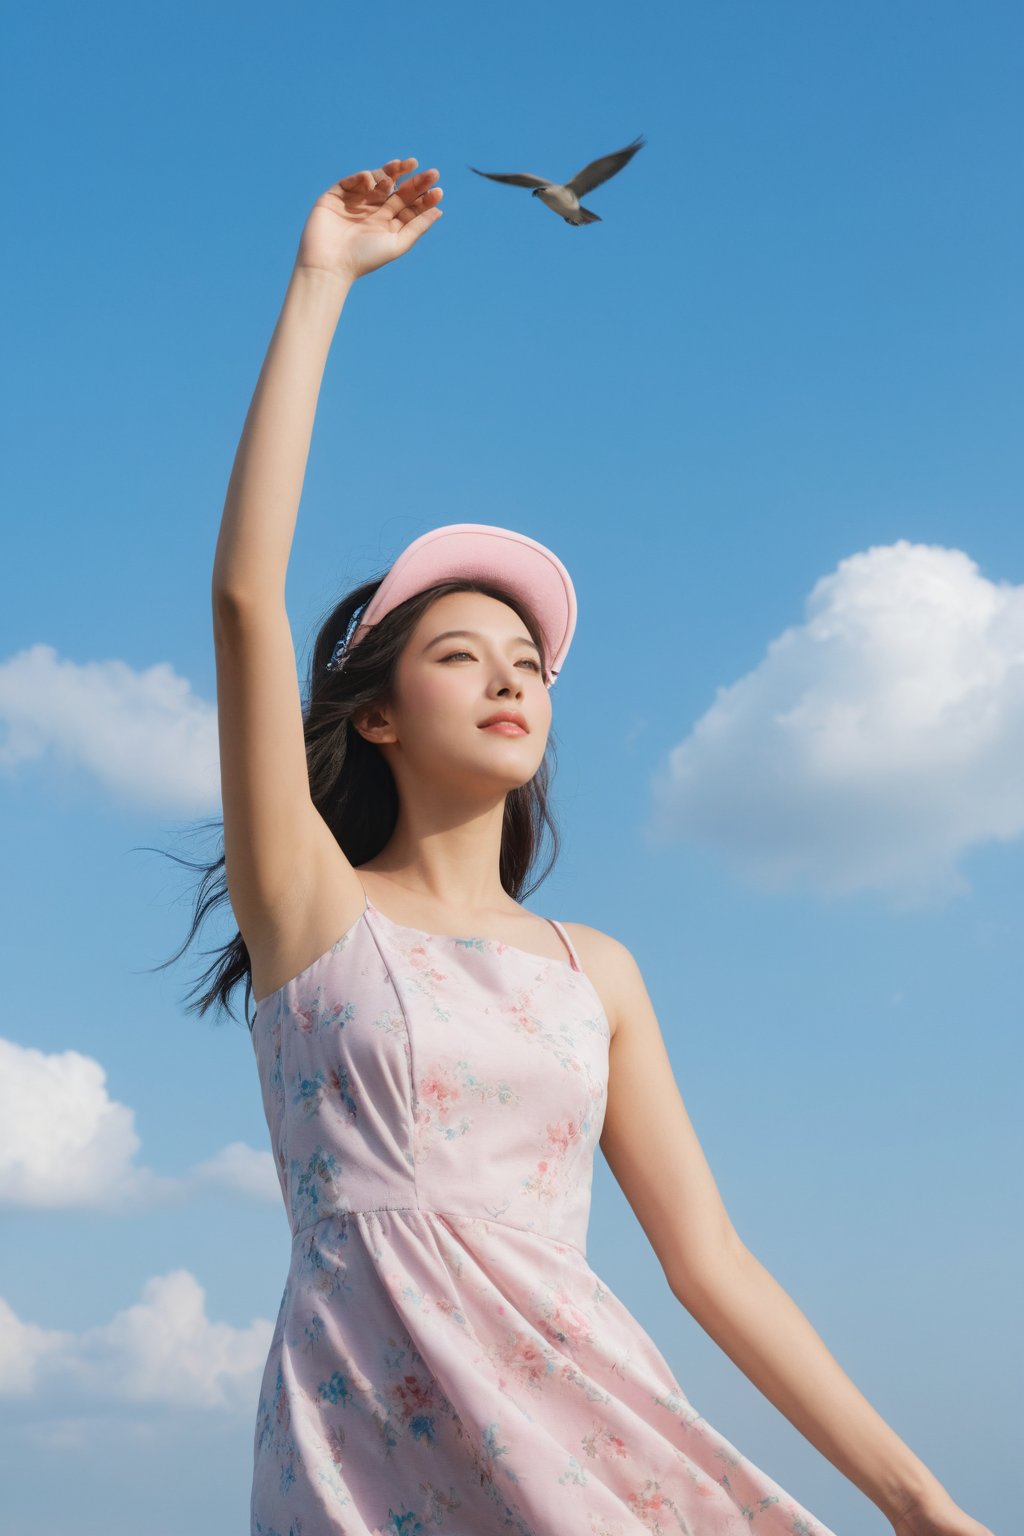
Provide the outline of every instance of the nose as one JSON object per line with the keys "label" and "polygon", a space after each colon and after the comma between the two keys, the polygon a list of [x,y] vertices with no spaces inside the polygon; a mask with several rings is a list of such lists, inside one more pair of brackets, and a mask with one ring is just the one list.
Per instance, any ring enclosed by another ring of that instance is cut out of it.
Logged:
{"label": "nose", "polygon": [[510,691],[519,696],[523,690],[523,678],[513,662],[499,664],[499,669],[495,676],[498,684],[497,690],[498,694],[506,694]]}

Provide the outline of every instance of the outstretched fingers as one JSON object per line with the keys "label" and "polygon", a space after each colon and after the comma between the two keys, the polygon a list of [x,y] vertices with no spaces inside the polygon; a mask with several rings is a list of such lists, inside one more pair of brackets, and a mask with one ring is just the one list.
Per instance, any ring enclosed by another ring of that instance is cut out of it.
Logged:
{"label": "outstretched fingers", "polygon": [[417,197],[403,207],[396,208],[395,218],[399,226],[396,232],[401,244],[403,251],[407,250],[422,234],[442,216],[442,210],[438,205],[443,195],[442,188],[435,186],[429,186]]}
{"label": "outstretched fingers", "polygon": [[401,186],[395,187],[389,201],[388,212],[403,224],[438,202],[442,194],[436,183],[440,173],[435,167],[408,178]]}
{"label": "outstretched fingers", "polygon": [[442,214],[438,204],[444,195],[437,183],[440,173],[435,167],[417,172],[418,161],[413,157],[393,159],[374,169],[366,169],[341,178],[332,189],[353,217],[365,219],[399,236],[402,249],[406,249]]}
{"label": "outstretched fingers", "polygon": [[340,179],[337,185],[346,190],[357,191],[369,191],[381,182],[387,180],[393,182],[400,176],[413,170],[418,163],[414,157],[391,159],[383,165],[371,170],[362,170]]}

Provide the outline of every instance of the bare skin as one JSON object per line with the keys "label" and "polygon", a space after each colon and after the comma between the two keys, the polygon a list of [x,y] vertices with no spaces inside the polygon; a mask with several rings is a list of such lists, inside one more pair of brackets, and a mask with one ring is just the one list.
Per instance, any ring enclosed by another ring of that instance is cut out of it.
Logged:
{"label": "bare skin", "polygon": [[[450,593],[422,616],[400,660],[393,698],[355,723],[392,764],[402,806],[393,837],[379,854],[356,871],[341,850],[310,799],[294,648],[283,594],[323,370],[343,306],[357,281],[407,253],[441,219],[439,173],[407,157],[343,177],[315,200],[302,233],[293,271],[236,453],[217,544],[212,587],[226,870],[231,906],[252,959],[254,994],[260,1000],[319,957],[359,919],[367,898],[394,921],[429,932],[493,938],[564,962],[565,950],[552,927],[511,899],[500,884],[498,859],[503,801],[510,788],[529,781],[542,758],[553,705],[513,608],[483,594]],[[959,1507],[938,1480],[858,1391],[793,1300],[743,1243],[727,1213],[678,1088],[658,1021],[636,960],[620,941],[584,923],[565,924],[606,1010],[610,1027],[609,1092],[600,1145],[681,1303],[778,1410],[887,1516],[897,1536],[994,1536]],[[530,730],[518,738],[485,731],[480,723],[503,706],[522,710]],[[475,635],[430,646],[433,637],[448,628],[472,629]]]}

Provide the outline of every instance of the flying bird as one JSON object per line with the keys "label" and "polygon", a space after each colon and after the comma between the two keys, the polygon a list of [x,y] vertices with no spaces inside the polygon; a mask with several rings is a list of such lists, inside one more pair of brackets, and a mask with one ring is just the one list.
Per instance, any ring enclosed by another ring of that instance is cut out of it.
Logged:
{"label": "flying bird", "polygon": [[625,148],[598,158],[588,164],[566,183],[562,184],[528,173],[488,173],[469,166],[475,173],[509,185],[533,188],[532,194],[571,225],[577,226],[601,220],[599,215],[581,206],[580,198],[621,170],[645,143],[642,134]]}

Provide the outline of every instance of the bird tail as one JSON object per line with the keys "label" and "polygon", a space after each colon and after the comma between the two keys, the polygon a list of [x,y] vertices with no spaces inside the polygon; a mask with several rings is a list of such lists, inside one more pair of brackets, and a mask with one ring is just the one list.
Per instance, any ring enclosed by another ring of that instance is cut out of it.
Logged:
{"label": "bird tail", "polygon": [[574,221],[578,224],[585,224],[602,221],[600,216],[580,206],[578,213],[578,218]]}

